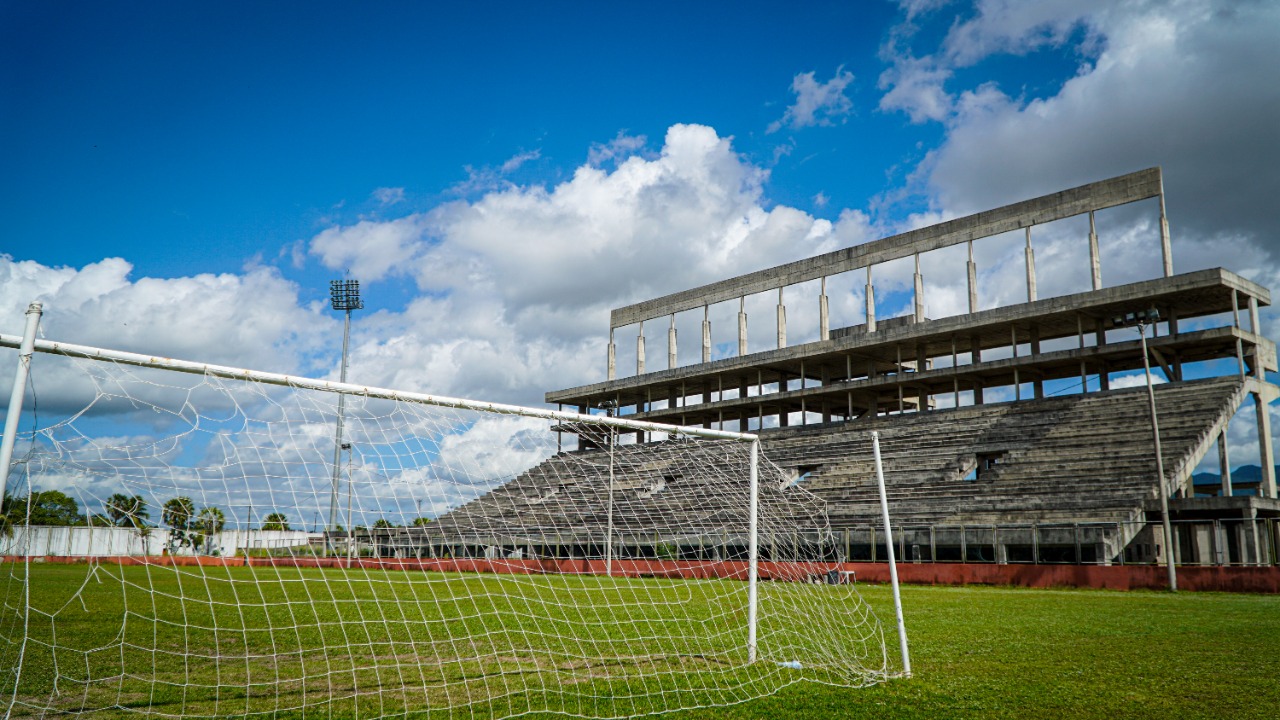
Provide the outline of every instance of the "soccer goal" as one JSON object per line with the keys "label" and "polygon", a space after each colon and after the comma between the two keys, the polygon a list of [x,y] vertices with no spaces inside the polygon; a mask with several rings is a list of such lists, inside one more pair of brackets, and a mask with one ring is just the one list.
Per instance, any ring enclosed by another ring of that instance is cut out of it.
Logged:
{"label": "soccer goal", "polygon": [[[5,490],[0,578],[0,704],[12,717],[89,714],[177,717],[508,717],[535,713],[606,719],[727,705],[764,697],[800,680],[858,688],[910,670],[893,572],[901,654],[890,654],[883,625],[849,577],[821,501],[762,455],[756,435],[472,401],[190,362],[34,339],[40,308],[33,304],[24,336],[0,335],[0,346],[18,349],[18,370],[0,452],[0,487]],[[34,420],[20,409],[30,386],[37,410]]]}

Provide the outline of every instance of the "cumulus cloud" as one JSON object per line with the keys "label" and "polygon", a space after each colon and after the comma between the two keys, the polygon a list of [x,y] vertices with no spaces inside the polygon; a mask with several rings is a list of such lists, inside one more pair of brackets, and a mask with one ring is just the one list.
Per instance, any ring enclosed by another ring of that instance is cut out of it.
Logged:
{"label": "cumulus cloud", "polygon": [[[736,154],[730,141],[704,125],[674,125],[654,156],[629,155],[610,171],[588,162],[562,183],[550,187],[509,185],[470,201],[458,200],[409,217],[326,229],[313,238],[310,251],[331,269],[352,267],[353,277],[370,282],[397,272],[414,278],[424,293],[401,312],[364,320],[367,339],[353,348],[353,372],[371,383],[536,404],[545,390],[587,383],[602,376],[611,308],[866,240],[871,232],[866,216],[852,211],[833,223],[786,206],[768,207],[762,190],[769,173]],[[615,158],[636,144],[622,136],[612,143]],[[353,264],[366,253],[381,260],[367,259],[369,275],[363,277]],[[364,237],[380,239],[369,253],[361,242]]]}
{"label": "cumulus cloud", "polygon": [[403,269],[405,263],[414,257],[425,230],[422,215],[413,215],[389,221],[364,220],[347,227],[336,226],[326,229],[311,240],[309,252],[318,256],[326,267],[348,271],[356,278],[369,282],[377,281]]}
{"label": "cumulus cloud", "polygon": [[790,88],[796,97],[795,102],[786,109],[782,118],[768,125],[767,132],[774,133],[786,126],[794,129],[822,125],[831,125],[837,120],[843,120],[853,109],[852,100],[845,94],[847,86],[855,79],[851,73],[839,67],[832,78],[825,82],[817,82],[814,71],[795,75]]}
{"label": "cumulus cloud", "polygon": [[[914,121],[940,120],[945,126],[944,139],[916,169],[913,178],[926,195],[934,217],[952,217],[1155,165],[1163,166],[1174,245],[1175,272],[1220,265],[1224,246],[1232,247],[1233,269],[1270,286],[1280,279],[1275,261],[1280,232],[1269,204],[1280,190],[1280,177],[1270,170],[1280,158],[1280,128],[1264,119],[1280,116],[1280,90],[1268,69],[1280,64],[1280,47],[1271,40],[1280,24],[1280,8],[1267,3],[1227,4],[1193,0],[1177,3],[1135,2],[1117,6],[1070,2],[1021,3],[981,0],[969,18],[955,23],[935,51],[915,58],[906,50],[914,25],[906,18],[884,50],[890,66],[882,77],[882,109],[903,111]],[[1082,58],[1088,58],[1054,95],[1032,100],[1010,96],[993,81],[971,72],[971,86],[944,88],[957,68],[977,65],[991,57],[1023,54],[1067,43]],[[1150,255],[1150,244],[1130,254],[1128,229],[1104,238],[1115,254]],[[1104,276],[1130,276],[1133,266],[1104,259]]]}
{"label": "cumulus cloud", "polygon": [[[241,274],[203,274],[180,278],[131,278],[133,266],[120,258],[110,258],[78,268],[51,268],[31,260],[18,261],[0,254],[0,328],[11,334],[22,332],[24,310],[33,299],[45,305],[40,332],[52,340],[227,365],[294,374],[311,370],[308,360],[333,331],[334,321],[300,305],[296,287],[270,268],[252,268]],[[46,410],[77,410],[95,397],[94,381],[59,357],[43,356],[33,368],[40,406]],[[168,379],[155,374],[140,386],[142,394],[163,392],[159,384],[174,382],[171,372]],[[0,391],[8,398],[12,374],[0,373]],[[118,412],[139,408],[102,405],[99,410]],[[148,421],[160,421],[159,415],[146,414]]]}

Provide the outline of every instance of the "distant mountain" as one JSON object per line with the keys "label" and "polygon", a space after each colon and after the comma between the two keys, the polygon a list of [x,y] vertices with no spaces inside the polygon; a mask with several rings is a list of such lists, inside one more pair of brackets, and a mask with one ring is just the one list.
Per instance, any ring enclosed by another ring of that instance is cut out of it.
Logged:
{"label": "distant mountain", "polygon": [[[1237,483],[1245,484],[1258,483],[1262,476],[1261,467],[1257,465],[1244,465],[1233,469],[1231,474],[1233,485]],[[1221,477],[1219,473],[1202,472],[1193,474],[1193,485],[1199,486],[1221,485]],[[1276,475],[1280,478],[1280,465],[1276,465]]]}

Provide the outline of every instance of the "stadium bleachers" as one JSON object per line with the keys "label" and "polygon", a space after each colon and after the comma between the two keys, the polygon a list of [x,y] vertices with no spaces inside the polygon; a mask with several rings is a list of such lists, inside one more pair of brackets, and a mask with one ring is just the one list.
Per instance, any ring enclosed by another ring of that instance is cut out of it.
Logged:
{"label": "stadium bleachers", "polygon": [[[1139,518],[1145,501],[1158,497],[1146,389],[1135,388],[871,418],[858,421],[770,430],[761,435],[763,455],[779,467],[762,469],[761,514],[768,527],[806,529],[874,527],[880,512],[869,430],[880,432],[884,471],[894,522],[899,525],[972,525],[1012,523],[1119,523]],[[719,443],[680,440],[618,447],[614,465],[613,527],[620,536],[696,535],[745,525],[745,473],[724,473],[726,446]],[[608,519],[608,452],[593,450],[555,455],[509,482],[440,517],[427,533],[443,541],[450,537],[512,537],[513,527],[529,538],[602,536]],[[1171,491],[1185,480],[1217,432],[1240,405],[1245,389],[1239,378],[1230,377],[1159,385],[1156,390],[1167,486]]]}

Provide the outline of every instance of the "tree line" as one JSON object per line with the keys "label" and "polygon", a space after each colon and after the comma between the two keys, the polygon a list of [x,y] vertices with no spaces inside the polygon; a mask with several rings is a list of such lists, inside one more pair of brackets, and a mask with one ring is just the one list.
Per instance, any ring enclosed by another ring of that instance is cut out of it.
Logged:
{"label": "tree line", "polygon": [[[0,504],[0,524],[7,535],[13,526],[82,526],[135,528],[145,535],[155,526],[149,523],[151,517],[147,502],[141,495],[112,494],[103,504],[103,511],[98,513],[81,512],[78,502],[60,490],[36,491],[23,498],[6,494]],[[186,496],[177,496],[165,502],[161,509],[161,524],[172,529],[170,543],[177,547],[199,548],[212,541],[212,536],[224,530],[226,519],[222,509],[212,505],[197,510],[193,500]],[[291,529],[287,516],[280,512],[272,512],[265,517],[260,529],[266,531],[287,531]],[[374,523],[374,528],[402,527],[383,518]],[[421,527],[431,522],[431,518],[419,517],[412,521],[413,527]],[[362,526],[357,526],[356,531],[367,530]]]}

